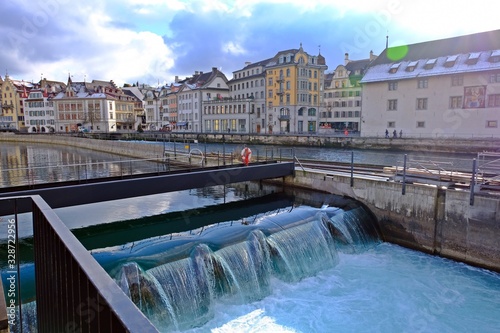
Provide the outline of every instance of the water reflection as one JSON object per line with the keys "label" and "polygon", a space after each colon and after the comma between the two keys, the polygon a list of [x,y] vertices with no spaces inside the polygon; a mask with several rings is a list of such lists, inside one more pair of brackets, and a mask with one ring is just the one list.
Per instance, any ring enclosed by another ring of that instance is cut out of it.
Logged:
{"label": "water reflection", "polygon": [[162,165],[152,161],[135,161],[131,158],[80,148],[63,146],[54,146],[42,144],[1,143],[0,150],[0,163],[1,167],[0,178],[0,187],[25,185],[72,180],[83,180],[100,177],[120,176],[140,173],[161,171]]}

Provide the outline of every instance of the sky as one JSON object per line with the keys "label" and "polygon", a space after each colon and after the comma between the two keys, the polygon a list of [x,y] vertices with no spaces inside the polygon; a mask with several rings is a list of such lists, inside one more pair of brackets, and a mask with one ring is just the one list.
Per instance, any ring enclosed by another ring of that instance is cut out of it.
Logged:
{"label": "sky", "polygon": [[271,58],[279,51],[302,47],[310,55],[323,54],[330,73],[344,61],[344,54],[348,53],[351,60],[367,59],[371,50],[375,55],[382,53],[389,35],[389,46],[410,44],[492,30],[500,29],[498,14],[500,3],[495,0],[306,0],[86,0],[0,0],[0,76],[37,83],[42,77],[51,80],[66,82],[70,74],[73,81],[112,80],[120,86],[137,82],[155,86],[173,83],[176,75],[181,79],[194,75],[195,71],[209,72],[215,66],[231,80],[234,71],[242,69],[246,62],[256,62]]}

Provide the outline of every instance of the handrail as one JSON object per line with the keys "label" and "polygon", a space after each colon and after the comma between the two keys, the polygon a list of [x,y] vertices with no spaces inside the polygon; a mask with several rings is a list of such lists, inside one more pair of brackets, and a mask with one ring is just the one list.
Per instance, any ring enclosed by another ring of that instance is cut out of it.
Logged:
{"label": "handrail", "polygon": [[12,197],[0,200],[22,200],[31,199],[32,203],[34,242],[37,315],[38,333],[71,331],[88,332],[140,332],[157,333],[158,331],[139,309],[134,304],[64,224],[48,204],[38,195],[19,197]]}

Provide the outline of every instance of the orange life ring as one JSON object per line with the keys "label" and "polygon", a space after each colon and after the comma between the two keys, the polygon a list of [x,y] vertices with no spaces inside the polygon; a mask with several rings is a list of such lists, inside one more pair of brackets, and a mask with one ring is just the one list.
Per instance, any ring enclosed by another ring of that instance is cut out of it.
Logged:
{"label": "orange life ring", "polygon": [[250,163],[252,152],[250,148],[246,147],[241,151],[241,154],[242,160],[245,165],[248,165]]}

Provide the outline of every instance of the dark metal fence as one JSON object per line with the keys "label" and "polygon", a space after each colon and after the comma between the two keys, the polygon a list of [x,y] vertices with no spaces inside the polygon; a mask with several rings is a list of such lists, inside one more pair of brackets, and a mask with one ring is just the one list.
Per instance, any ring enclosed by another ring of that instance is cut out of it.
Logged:
{"label": "dark metal fence", "polygon": [[59,218],[47,203],[39,195],[34,195],[13,200],[32,200],[35,265],[37,323],[38,333],[69,332],[109,333],[120,332],[159,332],[124,293],[115,282],[97,262]]}

